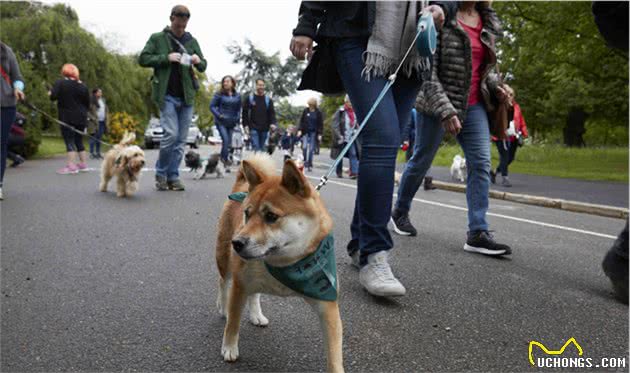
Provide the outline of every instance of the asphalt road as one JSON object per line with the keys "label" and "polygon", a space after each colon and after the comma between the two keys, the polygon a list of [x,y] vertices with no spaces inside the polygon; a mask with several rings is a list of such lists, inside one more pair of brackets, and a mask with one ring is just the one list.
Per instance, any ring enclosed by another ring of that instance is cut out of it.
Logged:
{"label": "asphalt road", "polygon": [[[183,172],[186,192],[158,192],[153,189],[153,172],[145,172],[138,194],[129,200],[98,192],[98,172],[63,176],[53,173],[63,162],[59,159],[26,162],[18,169],[9,169],[5,178],[5,199],[1,204],[1,365],[1,371],[323,371],[326,366],[318,320],[307,305],[297,298],[262,297],[263,311],[271,323],[264,329],[242,322],[239,362],[226,364],[219,353],[224,322],[215,310],[217,274],[214,263],[214,245],[218,215],[234,179],[233,172],[224,179],[192,180],[192,174]],[[341,292],[340,301],[344,332],[344,364],[347,371],[366,372],[458,371],[535,371],[528,361],[528,343],[535,339],[554,351],[573,336],[582,347],[584,356],[594,358],[625,357],[628,371],[628,307],[612,300],[610,286],[600,267],[601,260],[625,222],[620,220],[492,200],[489,219],[498,239],[511,245],[515,252],[510,258],[494,259],[462,251],[466,228],[465,195],[446,191],[419,192],[410,215],[421,234],[413,238],[396,236],[391,258],[392,267],[408,290],[407,296],[396,299],[378,299],[364,292],[345,252],[355,192],[352,180],[333,180],[321,192],[333,218]],[[324,170],[318,169],[310,175],[314,184]],[[156,151],[147,151],[150,166],[156,158]],[[570,347],[563,356],[577,356]],[[546,356],[536,348],[535,357]]]}

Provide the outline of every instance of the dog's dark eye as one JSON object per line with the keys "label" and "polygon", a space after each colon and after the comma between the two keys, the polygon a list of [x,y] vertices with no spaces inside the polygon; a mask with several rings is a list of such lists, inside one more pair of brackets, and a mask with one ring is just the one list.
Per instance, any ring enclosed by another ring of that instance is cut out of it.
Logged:
{"label": "dog's dark eye", "polygon": [[279,216],[269,211],[265,213],[264,218],[265,222],[269,224],[273,224],[274,223],[278,220]]}
{"label": "dog's dark eye", "polygon": [[250,215],[250,209],[248,208],[244,210],[244,214],[245,222],[246,224],[249,219]]}

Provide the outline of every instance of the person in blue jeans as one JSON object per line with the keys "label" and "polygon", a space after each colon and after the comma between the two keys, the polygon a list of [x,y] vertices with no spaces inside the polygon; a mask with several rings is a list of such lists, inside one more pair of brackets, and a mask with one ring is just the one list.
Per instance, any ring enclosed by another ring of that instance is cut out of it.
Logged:
{"label": "person in blue jeans", "polygon": [[210,104],[210,109],[215,118],[215,124],[218,130],[222,140],[221,157],[225,164],[228,160],[232,140],[232,136],[235,126],[239,126],[241,111],[241,97],[236,91],[236,80],[229,75],[222,78],[221,88],[219,92],[215,94]]}
{"label": "person in blue jeans", "polygon": [[102,136],[106,133],[107,127],[106,127],[108,112],[105,100],[102,96],[102,91],[99,87],[92,90],[92,94],[90,106],[90,112],[88,115],[88,133],[94,137],[89,139],[90,157],[94,159],[102,159],[100,148]]}
{"label": "person in blue jeans", "polygon": [[[409,220],[409,212],[412,200],[433,160],[445,132],[453,133],[464,152],[468,171],[466,194],[468,209],[468,232],[464,250],[471,252],[497,256],[511,254],[511,248],[507,245],[497,243],[490,233],[486,215],[489,203],[490,164],[490,131],[487,107],[507,99],[506,91],[501,87],[493,66],[496,61],[495,38],[501,34],[501,27],[497,16],[487,2],[459,2],[457,16],[446,23],[439,37],[438,49],[434,57],[432,79],[424,85],[417,101],[418,111],[422,112],[416,130],[416,142],[413,155],[407,164],[398,189],[398,198],[391,219],[397,234],[414,236],[418,233]],[[462,70],[461,61],[472,68]]]}
{"label": "person in blue jeans", "polygon": [[[294,30],[290,48],[293,55],[300,59],[312,54],[313,38],[318,40],[317,49],[303,75],[300,89],[313,89],[325,93],[339,93],[345,89],[353,105],[359,124],[364,119],[414,39],[419,10],[417,2],[305,2],[301,2],[298,24]],[[352,239],[347,247],[353,263],[360,268],[359,281],[368,292],[377,296],[402,296],[407,290],[393,274],[388,262],[388,252],[394,245],[387,227],[390,215],[393,194],[396,157],[401,141],[401,131],[404,123],[409,119],[410,111],[428,67],[414,47],[401,69],[394,84],[377,107],[361,134],[361,159],[359,166],[358,188],[351,228]],[[444,14],[442,7],[434,5],[429,7],[438,26],[443,22]]]}
{"label": "person in blue jeans", "polygon": [[0,78],[0,125],[1,129],[0,138],[1,143],[0,176],[0,200],[4,199],[2,190],[4,174],[6,169],[6,162],[10,129],[16,118],[16,107],[18,100],[24,100],[25,96],[23,92],[25,87],[24,81],[15,55],[11,48],[0,41],[0,71],[2,76]]}
{"label": "person in blue jeans", "polygon": [[171,25],[162,31],[152,34],[139,56],[138,61],[141,66],[153,68],[152,87],[152,100],[160,109],[160,124],[164,131],[164,135],[160,143],[160,149],[155,174],[157,190],[184,191],[185,187],[179,178],[179,166],[183,157],[185,144],[192,118],[193,108],[196,91],[199,87],[193,68],[200,72],[204,72],[207,65],[197,41],[190,33],[185,31],[191,15],[189,9],[182,5],[177,5],[172,8],[170,16]]}
{"label": "person in blue jeans", "polygon": [[265,146],[271,125],[277,125],[274,103],[272,98],[265,94],[265,81],[259,77],[255,82],[256,86],[255,92],[245,97],[244,97],[242,106],[243,110],[242,114],[243,126],[248,130],[253,151],[258,152],[265,151]]}
{"label": "person in blue jeans", "polygon": [[[342,150],[350,141],[358,127],[355,113],[347,94],[344,99],[344,105],[339,108],[335,113],[331,121],[332,136],[331,157],[334,161],[337,158]],[[350,179],[356,179],[358,176],[359,161],[358,156],[358,141],[355,141],[349,148],[345,156],[349,158],[350,167],[349,176]],[[343,158],[338,163],[336,170],[337,177],[343,178]]]}
{"label": "person in blue jeans", "polygon": [[303,150],[303,154],[307,171],[311,172],[313,165],[313,157],[317,141],[321,141],[321,137],[323,132],[323,114],[319,109],[317,105],[317,99],[313,98],[310,98],[307,103],[308,107],[304,109],[300,120],[300,124],[298,132],[298,138],[302,137]]}

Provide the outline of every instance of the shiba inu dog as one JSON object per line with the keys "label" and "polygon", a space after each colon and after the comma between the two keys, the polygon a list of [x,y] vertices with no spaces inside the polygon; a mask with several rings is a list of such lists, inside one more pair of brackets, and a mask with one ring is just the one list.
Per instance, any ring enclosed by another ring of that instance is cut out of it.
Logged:
{"label": "shiba inu dog", "polygon": [[337,300],[336,269],[331,235],[332,221],[318,194],[292,160],[286,161],[281,175],[276,175],[274,163],[269,156],[259,154],[242,162],[230,198],[225,204],[220,218],[216,248],[216,259],[220,276],[217,306],[220,314],[227,317],[221,350],[224,361],[233,362],[239,357],[238,343],[241,314],[246,302],[249,309],[249,321],[255,325],[264,326],[270,321],[262,314],[260,304],[260,293],[302,297],[317,312],[323,329],[327,359],[327,370],[333,372],[342,372],[342,328]]}

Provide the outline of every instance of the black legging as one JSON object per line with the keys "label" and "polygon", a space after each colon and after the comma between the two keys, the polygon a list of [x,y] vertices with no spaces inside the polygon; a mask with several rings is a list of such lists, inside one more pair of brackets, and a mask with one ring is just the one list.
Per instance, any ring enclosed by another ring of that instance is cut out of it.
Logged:
{"label": "black legging", "polygon": [[62,135],[68,152],[81,152],[85,150],[83,142],[83,136],[62,125],[61,129]]}
{"label": "black legging", "polygon": [[518,145],[516,141],[499,140],[494,142],[498,150],[500,158],[500,162],[497,168],[497,173],[501,173],[502,176],[508,176],[508,166],[513,162]]}

